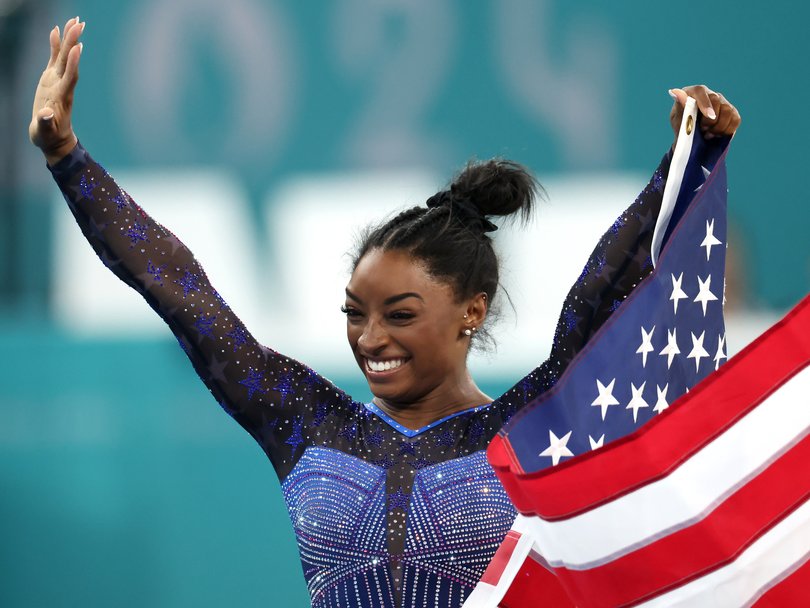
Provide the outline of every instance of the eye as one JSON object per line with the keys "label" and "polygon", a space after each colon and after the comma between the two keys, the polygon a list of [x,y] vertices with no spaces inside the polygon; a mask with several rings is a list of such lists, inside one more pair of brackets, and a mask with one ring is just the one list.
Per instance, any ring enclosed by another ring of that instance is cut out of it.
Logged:
{"label": "eye", "polygon": [[340,308],[341,312],[345,314],[349,318],[356,318],[362,314],[360,311],[353,307],[346,305],[342,305]]}
{"label": "eye", "polygon": [[405,321],[413,319],[416,315],[414,313],[407,311],[394,311],[389,315],[392,320],[397,321]]}

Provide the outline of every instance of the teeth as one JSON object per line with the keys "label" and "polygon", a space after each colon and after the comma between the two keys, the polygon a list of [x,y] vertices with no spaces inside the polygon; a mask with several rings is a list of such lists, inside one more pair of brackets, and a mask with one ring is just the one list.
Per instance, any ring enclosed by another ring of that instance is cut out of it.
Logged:
{"label": "teeth", "polygon": [[367,359],[367,365],[370,370],[375,372],[388,371],[399,367],[405,362],[401,359],[398,359],[382,361],[374,361]]}

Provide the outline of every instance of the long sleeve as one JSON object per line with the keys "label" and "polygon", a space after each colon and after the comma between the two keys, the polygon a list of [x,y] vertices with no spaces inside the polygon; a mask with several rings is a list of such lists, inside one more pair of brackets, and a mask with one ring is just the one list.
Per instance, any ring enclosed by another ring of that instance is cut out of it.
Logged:
{"label": "long sleeve", "polygon": [[122,280],[136,290],[170,327],[202,380],[222,407],[257,440],[273,463],[280,478],[284,479],[308,445],[312,444],[321,433],[320,425],[328,415],[349,418],[357,415],[358,404],[308,367],[259,344],[210,283],[203,269],[191,253],[175,235],[155,221],[122,190],[105,170],[91,158],[80,144],[69,155],[50,169],[84,235],[104,264]]}
{"label": "long sleeve", "polygon": [[506,421],[519,409],[553,386],[571,361],[639,283],[652,271],[651,244],[671,160],[671,149],[664,156],[645,187],[630,206],[617,218],[600,239],[565,299],[557,324],[549,358],[496,400]]}

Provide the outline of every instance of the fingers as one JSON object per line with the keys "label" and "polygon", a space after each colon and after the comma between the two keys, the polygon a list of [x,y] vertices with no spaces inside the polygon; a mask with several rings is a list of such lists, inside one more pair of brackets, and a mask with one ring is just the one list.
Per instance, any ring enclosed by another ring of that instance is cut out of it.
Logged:
{"label": "fingers", "polygon": [[[696,85],[678,89],[671,89],[670,94],[676,99],[676,103],[685,103],[685,94],[694,98],[700,112],[700,128],[705,138],[710,139],[714,137],[733,135],[741,122],[740,115],[734,106],[726,100],[724,96],[720,93],[713,91],[704,85]],[[684,92],[684,97],[679,94],[675,92]]]}
{"label": "fingers", "polygon": [[53,109],[49,107],[45,107],[38,111],[36,117],[40,133],[43,135],[55,130],[54,119],[54,113]]}
{"label": "fingers", "polygon": [[669,89],[669,93],[677,103],[681,106],[685,106],[688,95],[683,89],[677,88]]}
{"label": "fingers", "polygon": [[695,85],[697,86],[687,87],[686,90],[690,96],[694,98],[699,110],[704,116],[710,120],[714,120],[718,117],[714,108],[710,94],[716,94],[703,85]]}
{"label": "fingers", "polygon": [[85,24],[79,22],[78,17],[75,17],[67,22],[58,56],[55,62],[55,67],[58,75],[62,76],[65,70],[69,54],[72,49],[77,43],[80,36],[84,29]]}
{"label": "fingers", "polygon": [[52,67],[55,63],[59,53],[60,47],[60,34],[58,26],[55,26],[51,31],[49,36],[50,50],[50,55],[47,67],[48,68]]}
{"label": "fingers", "polygon": [[65,67],[64,76],[70,90],[74,87],[78,80],[78,69],[81,53],[83,49],[83,43],[79,43],[69,50]]}

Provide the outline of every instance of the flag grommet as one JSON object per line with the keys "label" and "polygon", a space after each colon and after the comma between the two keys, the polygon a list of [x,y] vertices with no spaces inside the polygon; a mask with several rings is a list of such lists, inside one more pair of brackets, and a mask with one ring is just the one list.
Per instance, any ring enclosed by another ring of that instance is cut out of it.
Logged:
{"label": "flag grommet", "polygon": [[691,135],[693,128],[693,124],[694,120],[692,115],[688,115],[687,118],[685,127],[686,133],[687,135]]}

